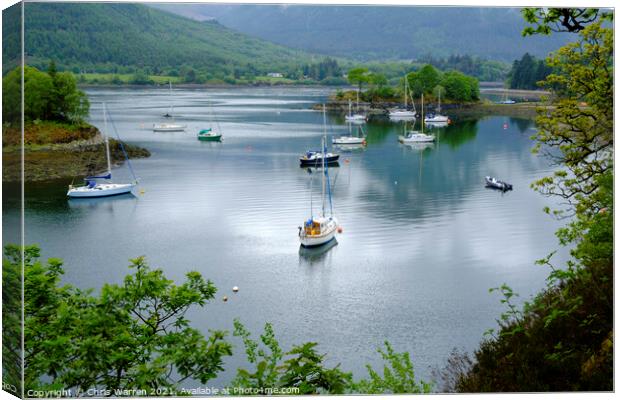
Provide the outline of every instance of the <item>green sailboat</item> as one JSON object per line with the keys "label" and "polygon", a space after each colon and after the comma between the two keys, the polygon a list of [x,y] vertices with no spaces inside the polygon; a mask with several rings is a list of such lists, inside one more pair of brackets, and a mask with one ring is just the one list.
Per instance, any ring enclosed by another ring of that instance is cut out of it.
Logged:
{"label": "green sailboat", "polygon": [[209,129],[203,129],[199,132],[197,136],[199,140],[204,141],[221,141],[222,135],[223,134],[213,132],[212,128],[207,128]]}

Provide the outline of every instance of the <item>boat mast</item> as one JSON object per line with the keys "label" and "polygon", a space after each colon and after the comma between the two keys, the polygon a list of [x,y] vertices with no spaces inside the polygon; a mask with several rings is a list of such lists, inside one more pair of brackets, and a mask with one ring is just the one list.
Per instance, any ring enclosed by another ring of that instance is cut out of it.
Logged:
{"label": "boat mast", "polygon": [[441,112],[441,89],[439,89],[438,92],[438,104],[437,113],[440,114]]}
{"label": "boat mast", "polygon": [[325,159],[326,155],[325,151],[326,145],[326,113],[325,104],[323,104],[323,129],[324,133],[322,141],[322,165],[323,169],[322,178],[322,216],[325,217],[325,172],[326,174],[325,165]]}
{"label": "boat mast", "polygon": [[405,81],[404,79],[405,84],[404,95],[405,104],[404,109],[407,110],[407,79],[405,75]]}
{"label": "boat mast", "polygon": [[104,129],[104,134],[106,151],[107,167],[107,171],[110,176],[111,174],[111,165],[110,156],[109,145],[109,141],[107,133],[106,107],[104,102],[103,104],[102,111],[103,111]]}
{"label": "boat mast", "polygon": [[359,113],[359,91],[360,90],[356,91],[356,112]]}
{"label": "boat mast", "polygon": [[423,94],[422,92],[421,101],[421,109],[422,107],[421,116],[421,132],[424,133],[424,101]]}
{"label": "boat mast", "polygon": [[350,118],[352,116],[351,109],[351,101],[349,98],[348,107],[348,112],[349,110],[348,114]]}
{"label": "boat mast", "polygon": [[170,117],[173,117],[173,111],[172,94],[172,89],[171,80],[169,80],[169,88],[170,106]]}

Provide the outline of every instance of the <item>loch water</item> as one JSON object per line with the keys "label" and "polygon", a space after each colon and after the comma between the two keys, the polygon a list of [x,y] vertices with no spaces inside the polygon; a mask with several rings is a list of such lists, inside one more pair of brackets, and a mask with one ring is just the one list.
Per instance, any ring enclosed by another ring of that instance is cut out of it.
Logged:
{"label": "loch water", "polygon": [[[548,271],[533,262],[559,247],[553,232],[561,225],[541,211],[552,202],[529,188],[530,183],[552,171],[546,160],[531,153],[533,121],[496,116],[473,120],[457,119],[447,128],[432,128],[439,141],[425,146],[399,145],[397,138],[406,128],[403,122],[379,121],[349,128],[342,115],[327,114],[327,137],[363,131],[367,138],[366,148],[341,150],[328,146],[341,154],[339,166],[329,169],[332,189],[333,210],[343,229],[334,246],[308,251],[299,248],[298,228],[310,215],[311,192],[315,216],[320,213],[320,175],[299,167],[298,157],[307,149],[318,149],[323,132],[322,114],[310,107],[325,100],[332,89],[295,88],[173,89],[148,89],[87,89],[91,105],[90,123],[102,128],[101,105],[105,100],[110,117],[123,140],[150,149],[151,158],[131,160],[141,184],[133,195],[98,199],[66,199],[67,180],[26,184],[25,241],[41,245],[43,257],[59,257],[65,261],[63,281],[84,288],[98,289],[105,283],[120,283],[128,272],[129,259],[144,254],[151,266],[162,268],[167,276],[180,282],[188,271],[197,270],[218,287],[217,298],[203,308],[194,308],[186,315],[199,330],[218,329],[233,331],[233,318],[239,318],[257,337],[265,322],[271,322],[284,349],[306,341],[317,341],[330,366],[339,363],[358,378],[365,376],[365,363],[381,368],[381,356],[375,351],[387,339],[397,351],[409,351],[419,378],[430,380],[432,368],[443,366],[453,347],[472,352],[504,308],[498,295],[487,290],[507,282],[524,301],[543,287]],[[19,196],[14,186],[4,185],[3,226],[19,223]],[[172,105],[176,122],[189,125],[185,132],[155,133],[151,128]],[[227,371],[208,384],[227,384],[246,357],[239,341],[235,338],[235,355],[227,360]],[[505,193],[485,188],[484,175],[496,176],[513,184],[515,190]],[[197,141],[197,131],[209,127],[219,128],[225,137],[221,143]],[[129,169],[124,166],[112,170],[115,182],[129,181]],[[567,258],[567,251],[561,248],[556,257],[558,262]],[[7,228],[2,241],[16,241]],[[186,382],[188,387],[201,385],[197,382]]]}

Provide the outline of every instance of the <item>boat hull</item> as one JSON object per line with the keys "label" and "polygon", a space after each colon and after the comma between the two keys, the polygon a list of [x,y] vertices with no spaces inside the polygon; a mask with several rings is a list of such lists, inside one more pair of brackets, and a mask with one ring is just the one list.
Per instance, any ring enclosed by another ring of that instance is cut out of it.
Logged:
{"label": "boat hull", "polygon": [[447,116],[436,116],[428,118],[427,119],[426,117],[424,121],[427,123],[448,123],[449,119]]}
{"label": "boat hull", "polygon": [[[300,158],[300,165],[303,166],[320,166],[324,163],[322,158],[308,159]],[[339,155],[333,155],[335,156],[327,157],[325,158],[325,162],[326,164],[330,164],[337,163],[339,158]]]}
{"label": "boat hull", "polygon": [[89,188],[85,186],[78,187],[69,189],[67,196],[71,198],[83,198],[106,197],[130,193],[136,185],[134,184],[101,184],[96,186],[93,188]]}
{"label": "boat hull", "polygon": [[199,135],[198,138],[198,140],[203,141],[221,141],[221,139],[222,135],[211,135],[213,136],[205,135]]}
{"label": "boat hull", "polygon": [[366,142],[365,138],[351,137],[342,137],[338,138],[334,138],[332,141],[333,144],[347,145],[358,144],[365,144]]}
{"label": "boat hull", "polygon": [[175,132],[184,131],[187,127],[184,125],[164,124],[158,125],[157,124],[153,126],[153,131],[156,132]]}
{"label": "boat hull", "polygon": [[418,143],[429,143],[434,141],[435,137],[431,135],[420,134],[413,137],[399,136],[398,141],[405,144]]}
{"label": "boat hull", "polygon": [[300,235],[300,243],[302,247],[311,248],[321,246],[326,244],[334,240],[337,229],[338,224],[336,219],[330,220],[326,229],[322,234],[318,235],[306,235],[302,232]]}
{"label": "boat hull", "polygon": [[487,187],[504,191],[512,190],[513,188],[512,184],[509,184],[505,182],[494,179],[490,177],[485,177],[486,188]]}
{"label": "boat hull", "polygon": [[366,120],[366,116],[360,115],[347,115],[346,117],[345,115],[345,120],[351,122],[365,122]]}
{"label": "boat hull", "polygon": [[389,117],[392,119],[415,119],[416,117],[416,113],[412,111],[393,111],[389,112]]}

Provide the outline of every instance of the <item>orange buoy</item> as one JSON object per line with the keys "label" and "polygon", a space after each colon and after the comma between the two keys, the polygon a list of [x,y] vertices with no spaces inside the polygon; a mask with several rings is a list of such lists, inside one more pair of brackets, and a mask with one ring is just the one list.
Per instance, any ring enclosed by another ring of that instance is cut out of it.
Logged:
{"label": "orange buoy", "polygon": [[338,226],[337,231],[338,233],[342,233],[343,232],[343,228],[340,226]]}
{"label": "orange buoy", "polygon": [[351,161],[349,159],[345,159],[345,163],[349,163]]}
{"label": "orange buoy", "polygon": [[504,130],[508,129],[508,124],[506,123],[503,124],[503,128]]}

